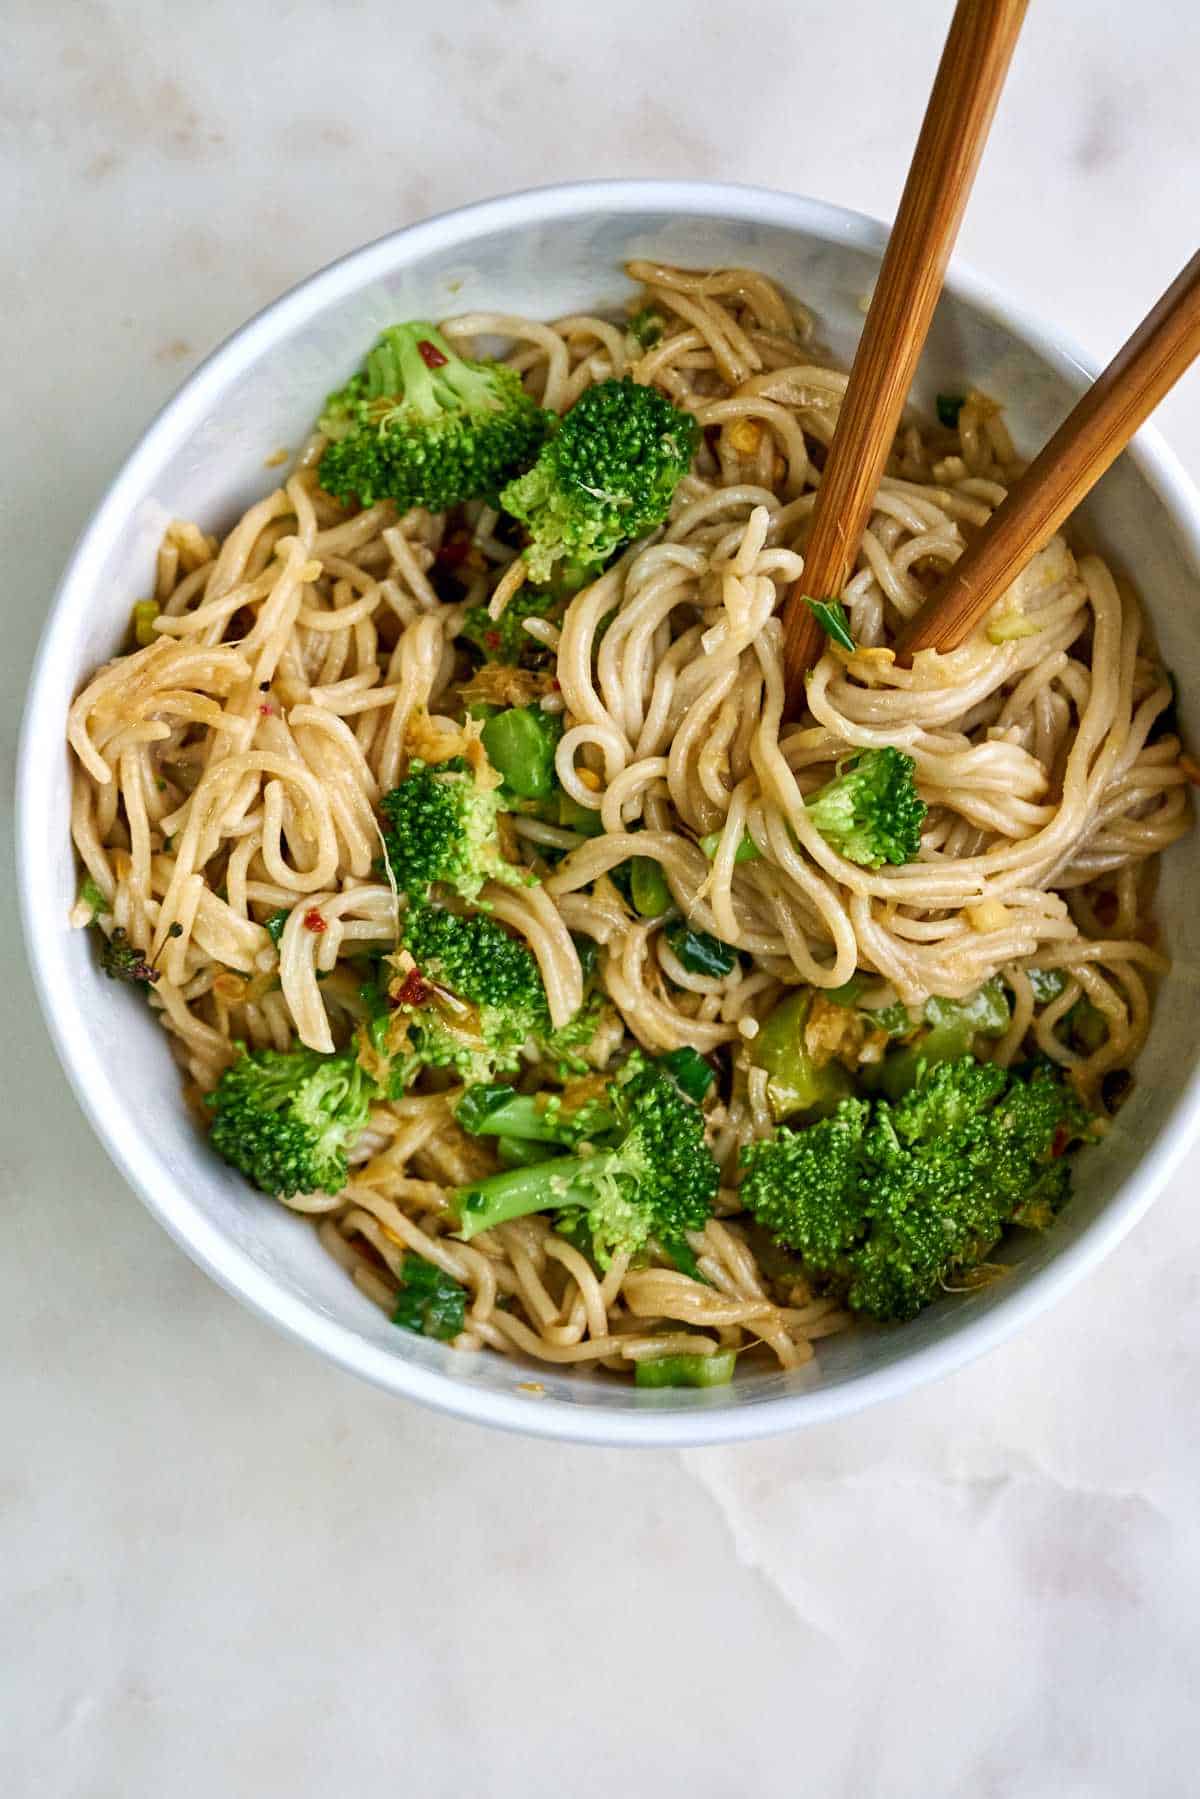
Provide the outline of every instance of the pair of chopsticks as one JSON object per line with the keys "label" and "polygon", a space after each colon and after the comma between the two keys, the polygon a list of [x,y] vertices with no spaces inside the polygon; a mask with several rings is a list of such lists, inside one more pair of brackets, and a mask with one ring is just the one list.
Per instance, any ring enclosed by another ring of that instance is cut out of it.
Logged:
{"label": "pair of chopsticks", "polygon": [[[825,647],[825,634],[810,603],[837,600],[848,582],[943,282],[944,274],[1029,0],[959,0],[950,29],[821,479],[804,555],[804,573],[789,595],[783,615],[788,717],[804,709],[804,678]],[[1031,464],[896,643],[897,660],[906,665],[922,649],[951,650],[962,643],[1015,577],[1111,464],[1149,413],[1200,352],[1200,257],[1196,254]]]}

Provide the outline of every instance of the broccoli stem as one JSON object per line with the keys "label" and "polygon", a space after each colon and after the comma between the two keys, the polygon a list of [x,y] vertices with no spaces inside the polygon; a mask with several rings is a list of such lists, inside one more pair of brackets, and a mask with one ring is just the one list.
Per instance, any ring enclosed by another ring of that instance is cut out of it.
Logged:
{"label": "broccoli stem", "polygon": [[672,1354],[639,1360],[635,1367],[635,1385],[640,1388],[707,1387],[729,1384],[733,1377],[736,1355],[734,1350],[719,1350],[709,1354]]}
{"label": "broccoli stem", "polygon": [[564,1174],[564,1159],[558,1158],[525,1167],[517,1167],[489,1177],[460,1197],[460,1237],[468,1241],[480,1233],[516,1218],[543,1211],[558,1209],[572,1203],[571,1182]]}

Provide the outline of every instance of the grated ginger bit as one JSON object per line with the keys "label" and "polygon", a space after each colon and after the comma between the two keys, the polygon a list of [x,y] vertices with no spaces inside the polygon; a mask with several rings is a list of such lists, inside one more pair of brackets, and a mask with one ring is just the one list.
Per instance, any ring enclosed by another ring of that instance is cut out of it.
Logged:
{"label": "grated ginger bit", "polygon": [[488,792],[501,784],[501,777],[491,764],[482,741],[482,720],[466,720],[460,725],[439,716],[433,717],[422,708],[414,711],[406,727],[404,745],[408,757],[433,764],[461,757],[472,771],[479,788]]}
{"label": "grated ginger bit", "polygon": [[965,908],[965,915],[972,928],[980,933],[984,933],[1002,929],[1008,921],[1009,915],[1008,910],[1000,900],[990,899]]}
{"label": "grated ginger bit", "polygon": [[582,785],[592,792],[599,792],[601,788],[601,781],[599,775],[591,769],[586,767],[576,768],[576,775]]}
{"label": "grated ginger bit", "polygon": [[729,428],[728,435],[729,445],[741,455],[752,455],[756,453],[761,443],[763,432],[763,427],[748,417],[739,420]]}
{"label": "grated ginger bit", "polygon": [[473,673],[469,681],[460,688],[460,696],[465,704],[481,703],[509,707],[527,706],[551,693],[555,677],[549,672],[527,670],[502,664],[484,664]]}
{"label": "grated ginger bit", "polygon": [[884,646],[858,646],[852,653],[842,652],[848,667],[854,672],[868,675],[878,670],[882,671],[891,667],[895,661],[895,652],[892,648]]}

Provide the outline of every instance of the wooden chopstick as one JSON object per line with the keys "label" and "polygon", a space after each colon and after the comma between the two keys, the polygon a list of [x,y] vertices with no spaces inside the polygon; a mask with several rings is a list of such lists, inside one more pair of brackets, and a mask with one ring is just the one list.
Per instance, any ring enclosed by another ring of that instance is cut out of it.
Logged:
{"label": "wooden chopstick", "polygon": [[959,647],[1032,556],[1047,541],[1113,461],[1168,390],[1200,353],[1200,255],[1198,251],[1020,478],[900,638],[896,658],[906,664],[922,649],[950,650]]}
{"label": "wooden chopstick", "polygon": [[848,580],[943,281],[945,270],[1027,6],[1027,0],[959,0],[951,25],[822,476],[805,551],[805,570],[788,597],[784,614],[784,651],[789,717],[802,710],[805,673],[819,657],[827,639],[804,599],[836,600]]}

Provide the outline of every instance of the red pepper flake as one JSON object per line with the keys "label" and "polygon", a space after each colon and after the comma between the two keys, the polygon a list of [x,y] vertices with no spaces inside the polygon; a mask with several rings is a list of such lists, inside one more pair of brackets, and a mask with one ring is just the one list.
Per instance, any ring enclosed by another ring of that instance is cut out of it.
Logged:
{"label": "red pepper flake", "polygon": [[437,557],[438,562],[448,567],[457,567],[466,561],[471,549],[471,539],[467,533],[456,533],[448,537],[439,549]]}
{"label": "red pepper flake", "polygon": [[327,922],[320,910],[314,907],[309,909],[304,915],[303,922],[306,929],[316,934],[322,934],[327,928]]}
{"label": "red pepper flake", "polygon": [[1059,1125],[1056,1129],[1049,1151],[1051,1159],[1059,1159],[1066,1151],[1071,1141],[1071,1132],[1065,1125]]}
{"label": "red pepper flake", "polygon": [[448,359],[430,340],[420,340],[417,345],[418,351],[427,367],[432,369],[447,365]]}
{"label": "red pepper flake", "polygon": [[499,632],[491,630],[484,633],[484,641],[486,648],[495,651],[500,649],[502,640]]}
{"label": "red pepper flake", "polygon": [[269,704],[260,704],[259,711],[262,716],[269,717],[275,716],[275,710],[273,706]]}
{"label": "red pepper flake", "polygon": [[431,989],[418,969],[414,966],[407,974],[398,992],[394,997],[394,1003],[398,1006],[420,1007],[429,1000]]}

